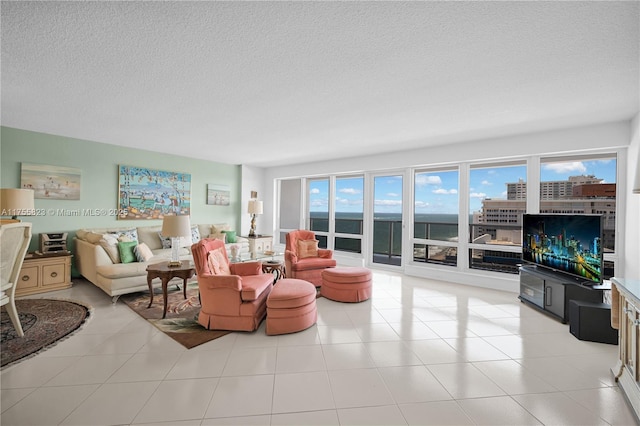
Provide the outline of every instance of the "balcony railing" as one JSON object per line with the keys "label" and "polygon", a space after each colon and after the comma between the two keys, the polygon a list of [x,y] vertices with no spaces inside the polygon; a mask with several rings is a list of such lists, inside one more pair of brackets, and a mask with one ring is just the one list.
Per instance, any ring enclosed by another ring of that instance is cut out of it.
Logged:
{"label": "balcony railing", "polygon": [[[469,224],[469,241],[476,244],[491,243],[491,250],[470,250],[470,268],[513,273],[515,264],[518,263],[518,254],[506,253],[502,257],[499,249],[500,245],[521,245],[521,227],[517,225]],[[377,263],[400,265],[402,254],[402,220],[374,219],[373,226],[373,261]],[[415,244],[413,252],[413,260],[417,262],[456,266],[458,251],[456,247],[420,244]],[[414,238],[445,241],[458,241],[458,224],[447,222],[429,222],[422,221],[414,223]],[[336,233],[362,235],[363,231],[363,219],[335,219]],[[361,239],[351,238],[341,236],[334,239],[334,249],[342,251],[361,253]],[[329,220],[324,218],[311,218],[311,230],[319,232],[328,232]],[[327,236],[318,236],[321,246],[327,246]]]}

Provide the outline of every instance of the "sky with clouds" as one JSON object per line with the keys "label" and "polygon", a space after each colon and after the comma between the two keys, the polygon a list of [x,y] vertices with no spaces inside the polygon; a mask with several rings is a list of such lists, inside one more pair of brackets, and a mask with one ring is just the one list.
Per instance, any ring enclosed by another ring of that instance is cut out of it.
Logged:
{"label": "sky with clouds", "polygon": [[[415,179],[415,214],[459,214],[459,193],[458,170],[417,173]],[[526,166],[517,166],[481,168],[472,168],[470,175],[470,212],[481,210],[482,200],[486,198],[506,199],[506,184],[522,180],[526,181]],[[592,175],[604,179],[603,183],[616,183],[616,160],[602,160],[544,163],[541,167],[541,181],[556,181],[567,180],[569,176]],[[402,213],[402,176],[376,176],[374,180],[374,213]],[[337,178],[335,199],[336,212],[363,212],[363,177],[354,178]],[[328,212],[329,183],[328,179],[310,181],[310,198],[311,212]]]}

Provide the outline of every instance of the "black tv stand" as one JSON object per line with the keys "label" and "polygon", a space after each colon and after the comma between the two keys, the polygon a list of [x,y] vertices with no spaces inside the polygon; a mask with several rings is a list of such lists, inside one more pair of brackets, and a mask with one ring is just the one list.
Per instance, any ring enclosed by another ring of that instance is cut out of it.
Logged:
{"label": "black tv stand", "polygon": [[539,310],[564,323],[569,322],[569,302],[573,300],[586,302],[603,303],[603,292],[607,286],[599,285],[594,285],[566,277],[565,275],[531,265],[520,266],[520,291],[519,300]]}

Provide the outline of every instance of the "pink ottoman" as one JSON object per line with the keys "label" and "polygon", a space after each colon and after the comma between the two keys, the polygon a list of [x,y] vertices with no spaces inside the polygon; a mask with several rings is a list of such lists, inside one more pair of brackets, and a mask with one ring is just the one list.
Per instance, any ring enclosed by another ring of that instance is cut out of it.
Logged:
{"label": "pink ottoman", "polygon": [[325,269],[322,273],[322,278],[321,295],[329,299],[342,302],[361,302],[367,300],[371,297],[372,285],[372,275],[371,271],[365,268],[355,267],[337,267]]}
{"label": "pink ottoman", "polygon": [[297,279],[289,279],[285,278],[277,281],[267,299],[266,335],[271,335],[286,334],[301,331],[310,327],[317,322],[317,318],[316,297],[317,293],[315,285],[303,280]]}

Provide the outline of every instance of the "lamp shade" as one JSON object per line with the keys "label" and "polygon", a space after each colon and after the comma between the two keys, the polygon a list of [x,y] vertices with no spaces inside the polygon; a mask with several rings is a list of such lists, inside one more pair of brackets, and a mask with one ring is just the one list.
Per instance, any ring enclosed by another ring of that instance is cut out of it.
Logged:
{"label": "lamp shade", "polygon": [[168,237],[174,237],[178,238],[182,237],[186,238],[191,236],[190,217],[186,215],[174,215],[170,216],[165,216],[163,220],[162,228],[161,232],[163,236]]}
{"label": "lamp shade", "polygon": [[30,189],[6,188],[2,188],[0,191],[0,214],[6,216],[18,216],[33,215],[32,211],[34,210],[34,190]]}
{"label": "lamp shade", "polygon": [[263,214],[263,203],[262,201],[254,200],[250,200],[248,203],[248,213],[251,214]]}

